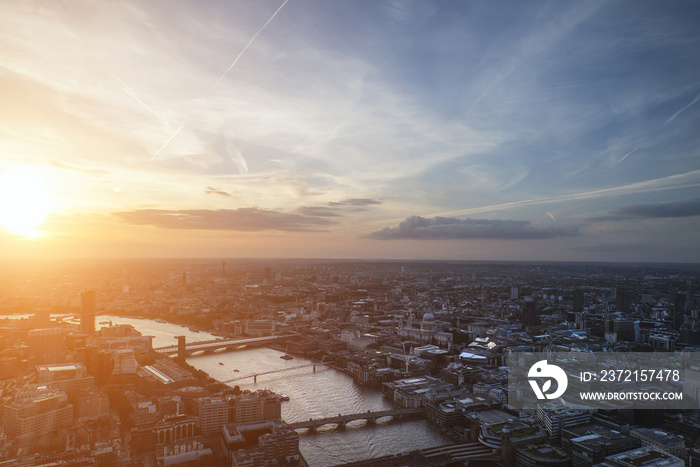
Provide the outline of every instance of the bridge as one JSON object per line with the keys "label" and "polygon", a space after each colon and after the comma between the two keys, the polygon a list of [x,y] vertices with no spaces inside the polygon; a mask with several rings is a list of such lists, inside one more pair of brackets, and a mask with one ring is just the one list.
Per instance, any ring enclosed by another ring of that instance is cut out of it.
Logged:
{"label": "bridge", "polygon": [[378,419],[391,416],[394,421],[408,418],[423,417],[423,410],[419,408],[409,408],[407,409],[396,409],[381,411],[369,411],[361,413],[342,415],[317,419],[312,418],[307,421],[289,423],[289,426],[294,429],[308,429],[313,432],[318,428],[322,426],[331,424],[336,425],[336,429],[344,429],[347,423],[357,420],[366,420],[368,425],[374,425]]}
{"label": "bridge", "polygon": [[[269,336],[253,338],[223,338],[211,340],[188,343],[184,346],[185,355],[189,355],[197,351],[212,351],[223,348],[228,348],[232,350],[243,345],[261,345],[281,340],[290,337],[290,335],[282,336]],[[163,356],[168,356],[177,354],[181,351],[180,343],[172,345],[155,348],[153,350]],[[184,343],[184,335],[179,337]]]}
{"label": "bridge", "polygon": [[316,370],[316,367],[320,365],[325,367],[325,364],[321,363],[314,363],[310,364],[307,364],[291,367],[273,370],[258,373],[254,374],[250,374],[242,376],[238,376],[234,378],[226,380],[220,381],[224,383],[229,383],[249,378],[253,378],[255,383],[257,383],[257,377],[259,376],[271,374],[293,370],[297,369],[308,368],[312,367],[315,374]]}

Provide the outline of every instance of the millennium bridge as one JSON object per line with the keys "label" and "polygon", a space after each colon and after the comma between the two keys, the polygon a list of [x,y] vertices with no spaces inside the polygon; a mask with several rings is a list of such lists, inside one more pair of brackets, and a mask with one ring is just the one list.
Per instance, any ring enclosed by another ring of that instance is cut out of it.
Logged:
{"label": "millennium bridge", "polygon": [[259,376],[278,373],[298,369],[309,368],[313,368],[313,373],[316,373],[316,366],[325,366],[325,364],[320,362],[313,363],[300,365],[273,370],[252,374],[238,376],[234,378],[221,381],[221,382],[226,383],[230,383],[249,378],[253,378],[254,383],[257,383],[257,377]]}

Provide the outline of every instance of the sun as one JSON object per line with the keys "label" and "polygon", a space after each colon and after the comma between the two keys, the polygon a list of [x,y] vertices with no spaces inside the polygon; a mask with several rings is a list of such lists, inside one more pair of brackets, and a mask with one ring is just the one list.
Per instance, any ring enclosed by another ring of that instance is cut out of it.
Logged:
{"label": "sun", "polygon": [[41,236],[42,232],[37,229],[48,213],[50,208],[50,197],[48,189],[44,181],[32,172],[17,169],[0,174],[0,225],[6,229],[16,234],[31,238]]}

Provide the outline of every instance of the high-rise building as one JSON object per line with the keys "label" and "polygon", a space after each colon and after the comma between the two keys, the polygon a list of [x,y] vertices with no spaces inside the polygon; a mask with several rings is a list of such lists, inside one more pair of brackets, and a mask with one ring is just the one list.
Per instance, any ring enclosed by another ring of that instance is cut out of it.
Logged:
{"label": "high-rise building", "polygon": [[33,329],[28,332],[28,348],[30,357],[35,364],[48,364],[65,362],[65,347],[63,329],[59,328],[48,328],[46,329]]}
{"label": "high-rise building", "polygon": [[[240,466],[245,465],[300,465],[299,434],[286,423],[279,421],[264,422],[251,425],[243,425],[229,424],[225,425],[222,431],[222,446],[227,454],[230,465]],[[257,436],[257,444],[252,446],[249,440]],[[259,431],[265,431],[259,435]]]}
{"label": "high-rise building", "polygon": [[624,287],[617,287],[616,290],[615,302],[616,306],[616,311],[624,313],[629,313],[631,308],[631,291]]}
{"label": "high-rise building", "polygon": [[674,298],[673,313],[673,326],[675,330],[680,330],[685,318],[686,295],[682,293],[678,292]]}
{"label": "high-rise building", "polygon": [[269,390],[256,390],[258,391],[228,397],[228,423],[245,424],[281,419],[281,402],[278,396],[273,392]]}
{"label": "high-rise building", "polygon": [[575,289],[573,292],[573,313],[582,313],[584,308],[584,294],[583,290],[579,289]]}
{"label": "high-rise building", "polygon": [[524,326],[534,326],[538,325],[540,321],[537,312],[537,306],[535,302],[531,301],[527,301],[523,306],[521,306],[519,317],[521,322]]}
{"label": "high-rise building", "polygon": [[34,328],[50,328],[50,318],[51,308],[47,306],[43,307],[36,307],[34,310]]}
{"label": "high-rise building", "polygon": [[99,417],[109,415],[109,398],[106,393],[103,393],[95,391],[85,391],[80,393],[75,402],[75,419],[79,421],[92,420],[99,418]]}
{"label": "high-rise building", "polygon": [[204,436],[217,434],[227,422],[228,416],[228,403],[224,398],[218,397],[203,397],[198,399],[199,417],[201,432]]}
{"label": "high-rise building", "polygon": [[95,291],[92,290],[81,293],[81,312],[80,321],[81,333],[88,335],[92,335],[94,333],[95,325],[96,295]]}
{"label": "high-rise building", "polygon": [[64,391],[58,391],[55,387],[44,385],[32,385],[24,388],[18,393],[14,401],[4,407],[3,424],[5,432],[10,439],[17,437],[35,437],[49,434],[53,431],[71,426],[73,419],[73,406],[68,403],[68,398]]}
{"label": "high-rise building", "polygon": [[60,364],[36,365],[37,383],[48,384],[52,385],[67,394],[71,402],[75,400],[76,393],[87,390],[94,384],[94,376],[88,375],[86,367],[81,363],[68,363],[66,364]]}

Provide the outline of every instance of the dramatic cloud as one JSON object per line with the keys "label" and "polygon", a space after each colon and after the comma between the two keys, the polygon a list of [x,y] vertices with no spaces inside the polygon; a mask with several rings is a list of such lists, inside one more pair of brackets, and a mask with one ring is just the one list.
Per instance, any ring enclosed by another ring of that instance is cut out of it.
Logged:
{"label": "dramatic cloud", "polygon": [[146,209],[114,213],[127,222],[140,225],[153,225],[160,228],[171,229],[230,230],[237,231],[255,231],[272,230],[302,232],[322,231],[321,227],[335,224],[335,222],[319,217],[301,215],[254,208],[242,208],[233,210],[228,209],[214,210],[168,210]]}
{"label": "dramatic cloud", "polygon": [[614,214],[625,216],[645,217],[654,218],[673,218],[697,216],[700,215],[700,197],[696,197],[677,201],[652,204],[638,205],[632,205],[623,207],[616,210]]}
{"label": "dramatic cloud", "polygon": [[381,240],[415,239],[426,240],[467,239],[540,239],[575,236],[579,234],[577,227],[535,227],[529,221],[447,218],[443,217],[425,218],[418,216],[411,216],[394,228],[388,227],[382,230],[374,232],[365,237]]}

